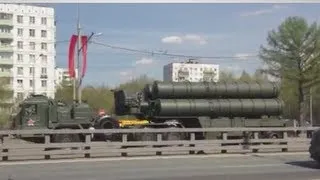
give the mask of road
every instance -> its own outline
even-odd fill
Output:
[[[310,160],[307,153],[302,153],[298,154],[269,154],[247,155],[212,155],[208,156],[200,155],[192,157],[191,156],[161,157],[143,157],[127,159],[89,159],[67,160],[34,161],[18,162],[0,162],[0,179],[6,180],[10,177],[13,180],[55,180],[59,179],[70,180],[160,180],[210,180],[215,179],[258,180],[279,180],[313,180],[320,179],[320,171],[316,163]]]

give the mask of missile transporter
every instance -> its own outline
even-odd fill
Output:
[[[92,127],[92,122],[94,115],[93,111],[86,103],[76,104],[71,104],[69,105],[64,103],[47,97],[43,95],[32,95],[20,103],[18,111],[12,118],[12,122],[11,129],[18,130],[59,129],[88,129]],[[57,134],[51,136],[51,142],[78,142],[84,140],[84,135],[80,134]],[[17,138],[37,143],[43,143],[44,139],[44,134],[31,134],[29,135],[19,135]]]
[[[235,82],[231,83],[223,82],[162,82],[156,81],[151,84],[147,84],[141,92],[137,93],[137,97],[126,97],[126,93],[122,90],[114,90],[115,106],[115,115],[133,115],[140,119],[147,119],[150,123],[138,128],[198,128],[221,127],[284,127],[293,125],[292,121],[281,118],[283,107],[283,101],[278,98],[279,94],[279,88],[276,83],[268,82],[259,83],[259,82],[250,83],[246,82]],[[212,139],[221,138],[221,134],[213,133],[196,133],[196,139],[204,139],[202,138]],[[260,138],[279,138],[282,133],[272,132],[260,132]],[[177,138],[182,139],[189,138],[187,134],[179,133],[179,135],[166,134],[168,139]],[[242,138],[242,133],[229,133],[227,138]]]

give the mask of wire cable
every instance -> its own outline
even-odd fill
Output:
[[[117,49],[127,51],[134,52],[142,54],[155,55],[163,56],[176,57],[184,58],[203,59],[236,59],[249,58],[258,57],[258,55],[254,55],[240,56],[203,56],[187,55],[181,54],[165,53],[165,52],[163,53],[151,51],[140,50],[123,47],[117,46],[112,45],[104,43],[93,41],[91,41],[91,43],[113,49]]]

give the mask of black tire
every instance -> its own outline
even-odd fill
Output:
[[[103,120],[101,123],[100,128],[103,129],[118,129],[119,127],[118,123],[115,121],[111,119],[106,119],[108,120]],[[103,135],[103,140],[106,141],[120,141],[121,139],[120,140],[121,135],[120,134],[106,133],[104,134]]]
[[[79,142],[81,142],[80,137],[79,135],[75,134],[59,134],[55,135],[53,140],[54,142],[63,143]],[[71,147],[71,149],[78,149],[78,147]]]
[[[75,134],[56,134],[55,136],[54,134],[53,141],[53,142],[60,143],[78,142],[81,142],[80,137],[79,135]]]

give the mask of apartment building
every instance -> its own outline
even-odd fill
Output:
[[[9,84],[13,92],[13,100],[26,98],[31,93],[44,94],[50,97],[54,98],[55,90],[55,55],[56,29],[55,25],[54,12],[54,8],[16,4],[0,4],[0,78],[10,79]]]
[[[186,62],[174,63],[172,63],[168,64],[163,67],[163,79],[164,81],[173,82],[190,81],[188,82],[200,82],[204,81],[211,82],[209,81],[217,82],[219,79],[219,65],[215,64],[202,64],[196,61],[192,61],[190,60]]]

